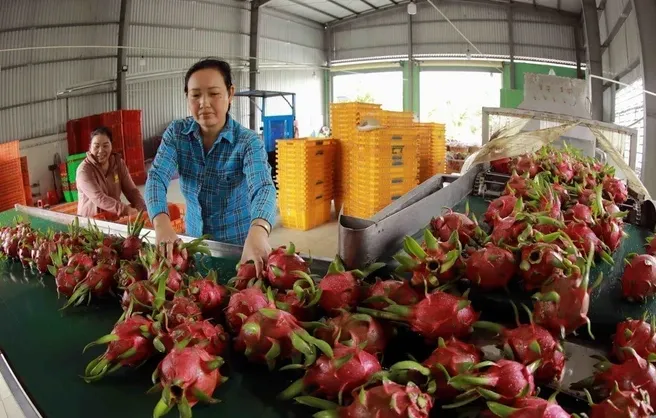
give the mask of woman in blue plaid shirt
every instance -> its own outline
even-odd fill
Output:
[[[268,239],[276,214],[276,192],[263,142],[256,133],[244,127],[232,118],[229,113],[235,91],[229,64],[223,61],[212,59],[205,59],[194,64],[185,75],[185,90],[190,117],[172,122],[166,130],[148,175],[145,194],[148,211],[154,225],[157,243],[172,242],[178,238],[172,227],[167,211],[167,191],[170,181],[176,170],[180,176],[180,187],[186,202],[186,235],[197,237],[208,233],[212,240],[244,246],[242,261],[254,260],[259,275],[271,249]]]

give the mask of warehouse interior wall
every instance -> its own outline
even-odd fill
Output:
[[[120,0],[37,0],[33,1],[5,0],[0,3],[0,51],[0,64],[0,143],[13,140],[32,140],[20,143],[28,157],[31,177],[46,179],[50,173],[31,172],[43,154],[52,155],[54,137],[61,143],[67,120],[117,109],[116,86]],[[176,0],[132,0],[128,41],[127,107],[143,109],[143,134],[145,140],[161,134],[172,119],[188,116],[183,92],[185,71],[194,61],[209,56],[222,57],[233,65],[236,90],[248,90],[249,3],[227,0],[210,0],[199,2]],[[321,122],[323,102],[322,78],[314,76],[326,60],[323,26],[298,17],[292,17],[264,7],[260,12],[260,35],[258,89],[296,91],[301,125],[306,132]],[[248,126],[248,104],[235,103],[232,116]],[[67,154],[65,145],[57,147],[63,159]]]
[[[636,162],[636,171],[641,172],[644,158],[643,154],[644,136],[644,100],[642,76],[640,58],[640,39],[635,11],[632,6],[632,0],[605,1],[604,8],[598,11],[600,34],[600,42],[602,46],[602,61],[603,77],[619,81],[630,86],[621,86],[608,82],[604,82],[603,107],[605,120],[620,125],[637,129],[638,133],[638,148]],[[628,154],[628,143],[626,151]]]

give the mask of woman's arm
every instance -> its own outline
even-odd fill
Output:
[[[126,215],[129,209],[129,206],[114,198],[104,193],[96,183],[92,174],[87,170],[83,163],[80,167],[76,175],[76,182],[78,190],[86,196],[99,208],[108,212],[120,215]]]
[[[145,201],[137,187],[132,179],[127,167],[123,159],[119,159],[119,166],[118,168],[122,191],[125,195],[127,199],[131,204],[134,208],[140,211],[146,211],[146,206]]]
[[[168,213],[167,190],[172,177],[177,167],[177,152],[176,143],[182,124],[176,121],[171,123],[165,132],[151,167],[148,174],[145,191],[146,203],[150,219],[152,220],[155,230],[157,243],[168,241],[173,241],[178,238],[172,226]]]
[[[264,143],[258,137],[254,135],[245,153],[243,167],[243,171],[246,177],[247,184],[250,197],[250,205],[251,221],[262,219],[269,223],[270,228],[274,225],[277,211],[276,202],[276,189],[271,176],[271,168],[268,162],[268,157],[264,147]]]

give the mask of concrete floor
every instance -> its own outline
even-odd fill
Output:
[[[308,231],[301,231],[284,228],[277,222],[273,229],[270,239],[271,246],[274,248],[281,245],[287,245],[290,241],[294,243],[298,251],[317,257],[332,259],[337,253],[338,240],[336,215],[333,210],[333,214],[331,222]],[[184,198],[181,193],[178,179],[171,181],[168,191],[168,201],[172,203],[184,203]],[[144,186],[140,186],[141,193],[144,191]]]

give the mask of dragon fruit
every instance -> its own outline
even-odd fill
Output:
[[[148,273],[145,267],[140,262],[132,261],[123,261],[117,273],[117,280],[119,284],[119,287],[126,289],[136,282],[146,280],[148,276]]]
[[[184,244],[180,238],[172,243],[161,242],[158,251],[159,258],[164,259],[176,270],[183,274],[188,272],[193,265],[195,260],[194,257],[197,254],[212,255],[204,240],[209,237],[205,235]]]
[[[288,247],[283,246],[273,250],[269,256],[267,263],[268,267],[266,274],[268,280],[271,285],[276,288],[285,290],[292,289],[295,283],[299,278],[296,272],[298,271],[310,274],[309,265],[301,256],[297,254],[294,244],[290,242]]]
[[[20,240],[18,246],[18,256],[19,260],[23,266],[27,268],[32,262],[32,254],[36,241],[36,235],[31,232],[27,232]]]
[[[653,316],[651,323],[646,322],[646,313],[643,318],[639,320],[628,319],[617,324],[615,334],[613,338],[613,353],[616,358],[622,362],[631,357],[627,357],[625,348],[633,348],[639,356],[646,359],[653,353],[656,353],[656,326],[654,323],[656,320]]]
[[[594,225],[594,219],[593,219],[591,207],[580,203],[576,203],[567,210],[564,214],[564,218],[566,222],[577,222],[582,223],[588,226]]]
[[[254,262],[251,261],[239,264],[236,269],[236,276],[230,279],[227,284],[232,287],[238,290],[243,290],[250,286],[257,280],[257,276],[256,269]],[[266,265],[264,268],[265,272],[267,270]]]
[[[48,238],[48,236],[42,236],[36,244],[32,253],[32,257],[34,264],[36,268],[39,273],[44,274],[49,271],[49,266],[53,265],[51,257],[51,253],[57,252],[57,244]]]
[[[303,378],[298,380],[293,383],[278,396],[282,399],[291,399],[305,391],[311,391],[318,395],[330,399],[341,398],[343,394],[350,394],[354,389],[367,383],[374,374],[382,371],[382,367],[376,356],[367,352],[357,345],[351,346],[346,346],[336,343],[332,356],[321,355],[312,366],[308,368]]]
[[[580,279],[562,274],[558,274],[544,284],[540,292],[533,295],[535,323],[542,326],[563,338],[567,335],[574,332],[583,325],[587,324],[589,333],[592,337],[590,320],[587,315],[590,301],[590,294],[601,282],[602,276],[601,274],[595,284],[589,287],[589,278],[592,262],[593,254],[590,250],[586,264],[583,268],[578,268],[584,273]]]
[[[89,303],[92,297],[102,297],[111,293],[115,283],[115,275],[117,270],[115,265],[109,264],[98,264],[89,270],[84,278],[75,288],[73,294],[69,297],[67,302],[61,309],[66,309],[72,306],[80,306],[86,299]]]
[[[651,407],[649,394],[645,391],[637,388],[630,390],[621,390],[616,386],[610,396],[599,404],[594,404],[589,393],[587,394],[591,405],[589,418],[619,418],[623,417],[640,418],[649,418],[653,416],[655,410]]]
[[[156,290],[150,282],[146,281],[139,281],[135,282],[125,289],[121,301],[123,309],[127,312],[126,316],[130,316],[131,313],[146,313],[151,312],[155,303]]]
[[[155,338],[154,345],[160,352],[170,352],[178,344],[184,343],[186,347],[198,347],[206,351],[211,355],[216,356],[222,356],[226,350],[228,345],[229,337],[221,325],[214,325],[207,320],[191,322],[189,321],[183,323],[172,329],[169,333]]]
[[[521,259],[519,267],[519,271],[520,275],[523,280],[524,288],[528,291],[538,289],[550,278],[566,269],[566,254],[555,244],[543,242],[539,242],[521,247]]]
[[[408,305],[414,305],[422,298],[423,294],[421,295],[411,287],[408,281],[404,280],[396,280],[392,279],[383,281],[377,278],[375,283],[368,288],[366,292],[368,297],[362,303],[373,309],[382,310],[391,304]]]
[[[518,203],[518,198],[513,195],[504,195],[492,201],[489,205],[485,213],[483,218],[485,222],[494,227],[499,220],[509,216],[517,209],[516,207]]]
[[[118,269],[120,262],[119,256],[116,250],[109,246],[102,245],[93,252],[93,258],[94,264],[104,264],[112,266]]]
[[[490,290],[507,287],[506,286],[516,273],[516,264],[514,255],[509,251],[491,244],[487,245],[471,254],[467,260],[466,265],[466,277],[473,283],[482,289],[486,290]]]
[[[532,232],[532,227],[527,223],[523,214],[517,214],[508,216],[497,221],[489,238],[491,242],[498,246],[517,247],[521,242],[525,241]]]
[[[475,219],[473,221],[468,215],[469,211],[467,203],[466,214],[455,212],[450,209],[444,214],[431,220],[431,229],[435,237],[442,241],[449,241],[453,232],[457,232],[459,241],[463,246],[475,243],[477,238],[480,234],[480,229]]]
[[[289,313],[278,309],[270,308],[262,308],[247,318],[241,328],[235,344],[235,349],[239,352],[243,352],[250,361],[267,364],[272,371],[279,359],[290,359],[301,354],[306,357],[305,365],[308,366],[316,361],[316,347],[329,357],[333,354],[331,347],[325,342],[312,337],[307,331],[303,329],[297,319]]]
[[[229,291],[223,286],[217,283],[217,272],[213,270],[204,278],[195,279],[191,281],[187,290],[191,299],[195,301],[200,308],[204,316],[210,319],[212,318],[217,319],[221,317],[223,308],[226,306],[229,298]]]
[[[159,259],[152,263],[145,265],[150,265],[148,273],[149,280],[157,287],[159,287],[161,281],[165,281],[166,292],[166,296],[169,300],[182,289],[184,285],[184,280],[180,270],[175,269],[167,260]]]
[[[539,365],[539,360],[529,365],[524,365],[516,361],[501,359],[495,363],[491,362],[483,362],[474,366],[475,371],[486,366],[486,371],[475,374],[461,374],[449,379],[449,385],[461,391],[466,391],[457,398],[461,398],[460,406],[465,402],[474,400],[481,397],[504,404],[512,404],[516,399],[535,395],[535,386],[533,374]]]
[[[561,406],[556,403],[555,398],[556,393],[548,400],[536,397],[528,397],[515,399],[511,407],[497,402],[488,402],[487,405],[490,410],[495,416],[503,418],[569,418],[572,416],[564,410]]]
[[[570,202],[571,197],[567,188],[567,187],[559,183],[553,183],[551,186],[556,194],[557,194],[562,204],[566,204]]]
[[[411,285],[425,289],[429,286],[436,287],[440,281],[448,282],[457,279],[457,274],[464,264],[460,256],[461,250],[460,242],[456,230],[452,234],[449,242],[438,242],[433,235],[427,228],[424,232],[424,247],[420,246],[412,237],[406,236],[403,243],[406,255],[398,254],[393,257],[400,263],[399,271],[412,271]]]
[[[491,169],[495,172],[503,174],[511,175],[511,158],[507,157],[491,161],[490,162]]]
[[[375,263],[370,266],[364,271],[356,270],[346,271],[340,258],[337,255],[330,265],[327,274],[319,282],[318,287],[321,292],[319,303],[323,310],[332,315],[338,315],[341,310],[352,310],[357,304],[360,299],[360,291],[361,285],[360,281],[373,272],[386,265],[383,263]]]
[[[644,301],[646,298],[656,294],[656,257],[648,254],[632,254],[627,257],[626,264],[622,278],[622,292],[625,299],[632,301]]]
[[[146,361],[153,353],[153,321],[138,315],[134,315],[115,325],[111,333],[104,336],[89,344],[83,349],[84,353],[89,347],[100,344],[108,344],[107,350],[100,356],[91,361],[85,369],[84,378],[87,382],[97,381],[122,367],[135,367]]]
[[[538,165],[533,157],[528,155],[523,155],[513,159],[512,169],[520,175],[527,174],[531,178],[535,177],[541,170],[541,167]]]
[[[624,348],[626,358],[622,364],[614,364],[607,360],[599,356],[595,357],[600,361],[595,365],[596,372],[595,375],[582,381],[572,384],[571,388],[575,390],[587,389],[591,391],[592,395],[598,399],[604,399],[610,397],[613,392],[618,388],[622,391],[631,391],[637,388],[644,390],[648,393],[651,407],[654,408],[656,403],[656,368],[650,361],[655,360],[654,356],[650,356],[649,360],[643,359],[631,348]]]
[[[88,254],[79,252],[77,253],[73,253],[68,259],[67,267],[75,267],[80,266],[87,271],[94,267],[94,261],[92,256]]]
[[[445,341],[443,338],[438,339],[438,346],[426,360],[421,364],[411,361],[403,361],[395,364],[389,369],[393,373],[404,371],[411,373],[418,373],[432,379],[435,385],[434,395],[440,400],[451,400],[459,395],[460,391],[449,385],[448,382],[451,378],[470,371],[474,365],[480,363],[482,357],[482,353],[476,346],[460,341],[453,337]]]
[[[76,288],[85,278],[87,274],[87,270],[81,265],[75,267],[63,266],[62,257],[63,251],[61,246],[59,245],[56,253],[52,253],[51,257],[54,264],[48,267],[50,274],[54,276],[57,289],[58,296],[62,295],[68,298],[72,296]]]
[[[170,330],[186,322],[202,320],[202,313],[200,307],[190,298],[182,296],[176,296],[172,301],[168,301],[164,303],[162,312],[158,315],[158,319],[162,318],[164,321],[166,330]]]
[[[479,314],[472,308],[471,303],[465,296],[460,297],[438,290],[428,294],[425,298],[415,305],[410,306],[396,305],[391,305],[382,311],[358,307],[358,311],[376,317],[408,323],[411,329],[428,340],[435,342],[440,338],[461,337],[469,335],[472,331],[472,325],[477,321]]]
[[[341,344],[349,346],[356,345],[356,342],[367,342],[363,349],[372,354],[378,354],[383,352],[387,344],[388,337],[383,327],[377,320],[366,314],[353,314],[346,312],[342,312],[339,316],[324,320],[314,332],[314,336],[326,342],[332,346],[337,342]]]
[[[501,335],[500,347],[508,359],[515,360],[525,365],[531,364],[539,360],[539,366],[535,372],[535,382],[547,384],[555,381],[560,382],[562,378],[565,364],[565,357],[562,347],[548,330],[538,325],[534,324],[532,315],[529,309],[524,306],[530,318],[530,324],[520,324],[518,314],[515,307],[517,328],[509,329],[495,323],[480,321],[474,324],[475,328],[487,329]]]
[[[362,417],[391,418],[428,418],[434,403],[430,395],[423,393],[417,385],[411,382],[404,386],[384,378],[382,384],[366,390],[362,388],[359,393],[353,393],[354,402],[347,406],[342,406],[326,400],[308,396],[301,396],[294,398],[297,403],[324,410],[314,415],[317,417],[330,418],[349,418]]]
[[[142,240],[140,235],[145,223],[145,220],[143,216],[143,212],[140,211],[134,222],[128,222],[127,229],[128,235],[122,243],[120,249],[120,255],[123,260],[132,260],[136,259],[142,246]]]
[[[603,260],[612,265],[614,262],[612,258],[609,254],[607,245],[602,242],[592,229],[582,223],[574,222],[570,222],[566,224],[564,232],[571,240],[575,247],[586,256],[592,245],[592,252],[600,255]]]
[[[236,293],[231,296],[225,312],[226,322],[233,333],[239,333],[243,324],[247,318],[257,312],[262,308],[272,307],[273,300],[273,296],[269,297],[259,288],[253,287],[242,290]]]
[[[614,177],[607,176],[603,181],[603,191],[605,196],[609,199],[617,204],[625,203],[628,199],[628,192],[626,184],[621,180]]]
[[[321,292],[317,291],[313,281],[310,276],[307,276],[312,284],[311,286],[305,286],[295,285],[295,289],[291,289],[283,292],[278,292],[275,297],[275,304],[278,309],[284,310],[290,313],[300,321],[311,321],[317,316],[316,309]]]
[[[219,402],[211,397],[217,387],[226,381],[226,377],[221,376],[219,369],[224,363],[223,358],[212,356],[207,351],[195,346],[190,347],[176,347],[166,355],[153,375],[154,380],[159,379],[151,391],[162,390],[162,395],[153,412],[153,418],[159,418],[165,415],[177,404],[181,417],[192,417],[191,408],[199,402],[208,403],[214,403]]]
[[[593,231],[607,247],[610,252],[614,252],[619,248],[624,237],[628,235],[623,231],[623,222],[619,217],[605,216],[598,219],[593,229]]]

